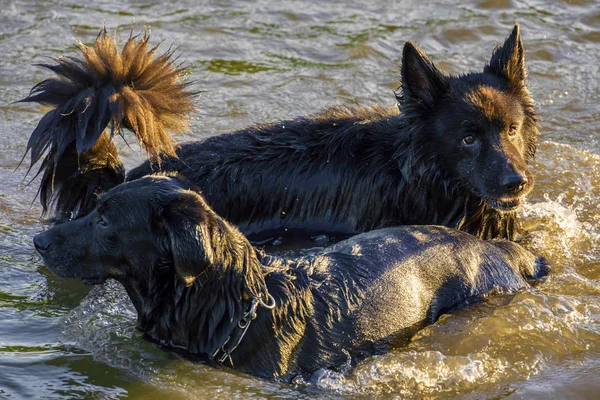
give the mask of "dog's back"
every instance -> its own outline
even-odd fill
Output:
[[[433,322],[442,314],[492,291],[509,292],[529,287],[526,279],[541,277],[549,271],[546,263],[518,245],[507,241],[485,242],[463,232],[442,227],[406,226],[379,230],[359,235],[334,245],[313,260],[311,274],[316,277],[313,292],[315,316],[308,322],[306,338],[298,357],[301,369],[315,370],[315,351],[320,352],[318,360],[325,360],[331,365],[342,365],[349,354],[354,361],[370,354],[380,353],[393,346],[406,343],[416,331]]]
[[[303,117],[278,123],[253,126],[233,133],[209,138],[205,140],[182,143],[177,150],[179,158],[166,158],[160,165],[161,170],[176,171],[198,185],[206,199],[219,215],[238,226],[243,233],[255,240],[300,231],[309,236],[325,232],[350,235],[400,223],[420,223],[403,214],[397,205],[403,201],[408,187],[407,183],[399,178],[397,163],[394,159],[395,136],[403,127],[397,108],[332,108],[310,118]],[[148,161],[128,173],[127,180],[135,180],[151,173],[158,166]],[[378,134],[373,136],[369,122],[377,124]]]

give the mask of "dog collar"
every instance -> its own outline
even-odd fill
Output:
[[[246,333],[252,321],[257,318],[257,312],[259,305],[270,310],[274,309],[276,305],[275,300],[272,295],[266,292],[267,301],[266,304],[260,296],[253,296],[252,301],[248,310],[238,322],[237,326],[240,330],[235,330],[215,352],[210,358],[215,361],[223,365],[227,359],[230,363],[233,367],[233,362],[230,354],[238,347]],[[237,335],[237,338],[233,339],[231,338]],[[231,340],[231,345],[228,345]]]

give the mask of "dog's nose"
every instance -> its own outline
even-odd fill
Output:
[[[48,235],[44,233],[42,233],[37,235],[33,238],[33,242],[36,249],[40,254],[42,254],[47,251],[50,247],[51,243],[50,239]]]
[[[516,194],[520,193],[524,189],[528,182],[527,177],[518,173],[514,173],[507,176],[503,181],[503,185],[506,191],[511,193]]]

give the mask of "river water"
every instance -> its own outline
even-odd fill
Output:
[[[191,398],[428,398],[593,399],[600,397],[600,71],[600,5],[595,0],[555,0],[375,1],[211,1],[97,0],[89,3],[74,0],[0,1],[0,398],[186,399]],[[554,269],[548,279],[532,290],[494,298],[441,319],[418,334],[406,348],[366,360],[351,374],[327,373],[315,384],[286,385],[191,362],[148,344],[134,328],[135,314],[121,287],[115,282],[93,288],[49,274],[34,249],[30,238],[43,229],[35,196],[36,183],[26,187],[24,167],[17,169],[29,135],[43,111],[37,106],[12,103],[26,96],[32,85],[49,75],[32,64],[48,61],[46,57],[75,53],[74,42],[91,43],[104,25],[122,39],[148,25],[152,30],[152,43],[163,41],[164,50],[175,43],[202,92],[190,134],[179,136],[181,140],[220,134],[251,124],[313,113],[325,106],[340,104],[393,104],[403,40],[416,41],[447,73],[481,69],[496,44],[509,34],[515,21],[521,24],[530,75],[529,83],[543,121],[542,138],[534,168],[538,183],[521,213],[528,234],[524,241],[530,249],[548,258]],[[138,147],[118,143],[129,168],[144,158]]]

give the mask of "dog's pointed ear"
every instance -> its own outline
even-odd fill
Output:
[[[492,54],[489,64],[485,67],[484,72],[490,72],[507,79],[511,87],[515,89],[519,89],[524,87],[527,74],[525,63],[524,45],[521,36],[519,24],[516,24],[512,32],[502,46],[496,47]]]
[[[188,190],[182,190],[166,204],[162,205],[161,219],[168,233],[170,249],[172,253],[176,276],[188,286],[192,285],[196,278],[208,269],[214,262],[214,256],[211,241],[211,227],[214,213],[199,194]]]
[[[413,104],[417,104],[429,110],[432,109],[438,96],[444,92],[447,86],[447,82],[443,73],[438,70],[427,56],[416,46],[408,41],[404,43],[401,71],[402,96],[401,105]]]

